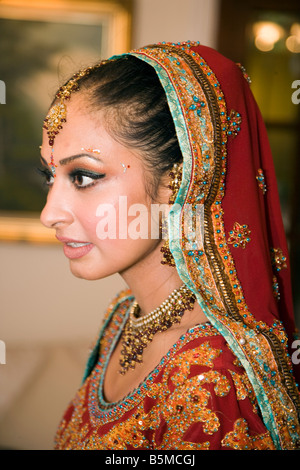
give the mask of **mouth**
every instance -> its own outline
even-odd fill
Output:
[[[90,245],[90,243],[86,242],[88,243],[82,242],[66,242],[66,245],[73,248],[77,248]]]
[[[91,250],[94,246],[92,243],[88,242],[77,241],[57,236],[56,238],[61,242],[63,243],[63,248],[65,256],[70,259],[76,259],[81,258],[90,252]]]

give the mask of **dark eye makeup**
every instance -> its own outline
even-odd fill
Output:
[[[98,180],[104,178],[106,175],[103,173],[99,173],[84,169],[80,168],[76,168],[69,172],[69,177],[72,183],[74,184],[75,188],[80,190],[88,188],[95,185]],[[51,171],[48,168],[45,167],[41,168],[37,168],[38,173],[43,177],[47,186],[51,186],[54,181],[54,177]]]
[[[73,169],[69,174],[70,177],[72,182],[78,190],[79,189],[84,189],[92,186],[96,184],[96,181],[105,177],[106,175],[102,173],[97,173],[89,170],[81,169]]]

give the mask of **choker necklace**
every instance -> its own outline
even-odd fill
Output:
[[[185,310],[192,310],[196,299],[194,294],[184,285],[178,289],[174,290],[164,302],[157,308],[145,316],[140,316],[140,308],[136,302],[133,303],[128,319],[124,328],[122,339],[122,346],[120,362],[121,369],[120,373],[124,375],[129,368],[135,369],[136,363],[142,363],[142,356],[144,348],[152,341],[153,337],[157,332],[166,330],[176,323],[180,323]]]

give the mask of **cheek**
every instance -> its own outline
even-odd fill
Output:
[[[93,230],[98,240],[117,240],[121,241],[143,239],[151,239],[151,233],[153,229],[151,221],[151,209],[144,204],[140,203],[136,203],[128,204],[128,201],[126,197],[120,197],[119,202],[115,204],[105,203],[99,204],[95,210],[95,217],[87,221],[86,226],[90,233]]]
[[[159,228],[157,211],[153,210],[153,206],[144,198],[144,202],[135,202],[143,200],[142,198],[129,198],[125,196],[120,196],[113,202],[102,202],[98,204],[89,205],[89,211],[85,206],[80,212],[81,223],[90,241],[104,250],[113,245],[119,250],[126,246],[128,247],[138,240],[151,244],[152,240],[157,241],[159,238]]]

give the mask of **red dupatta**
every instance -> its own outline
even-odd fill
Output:
[[[264,421],[278,449],[293,449],[300,446],[299,395],[292,372],[300,379],[299,366],[291,363],[293,336],[295,332],[287,245],[282,221],[274,167],[266,130],[245,74],[240,67],[211,48],[188,42],[180,44],[164,43],[140,49],[131,53],[154,67],[165,90],[183,154],[183,181],[175,203],[180,204],[183,212],[185,205],[204,204],[204,233],[202,242],[190,246],[188,230],[182,220],[177,228],[176,236],[170,238],[170,246],[179,275],[195,293],[206,315],[224,337],[245,368],[254,388]],[[177,220],[171,210],[170,224],[176,225]]]

